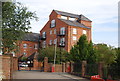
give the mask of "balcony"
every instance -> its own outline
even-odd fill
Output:
[[[65,36],[66,32],[64,31],[60,32],[59,31],[58,36]]]
[[[41,37],[41,40],[46,40],[46,37]]]
[[[59,47],[65,47],[65,42],[60,42],[59,45]]]

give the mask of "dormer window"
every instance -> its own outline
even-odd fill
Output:
[[[67,17],[65,16],[61,16],[61,19],[66,19],[67,21]]]
[[[69,17],[69,20],[74,21],[77,19],[75,18],[73,18]]]
[[[51,23],[51,28],[54,27],[55,27],[55,20],[52,20]]]
[[[86,30],[83,30],[83,34],[87,35],[85,34],[87,34]]]

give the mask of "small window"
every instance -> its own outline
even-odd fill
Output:
[[[60,42],[63,43],[65,42],[65,38],[61,38]]]
[[[38,45],[36,43],[34,46],[35,49],[38,49]]]
[[[43,41],[42,46],[42,48],[46,48],[46,41]]]
[[[50,30],[50,36],[52,34],[52,30]]]
[[[23,55],[26,55],[26,52],[24,52]]]
[[[77,34],[77,29],[75,28],[73,28],[73,34]]]
[[[66,19],[67,21],[67,17],[65,16],[61,16],[62,19]]]
[[[54,39],[54,44],[57,44],[57,39]]]
[[[83,34],[87,35],[85,34],[87,34],[86,30],[83,30]]]
[[[27,44],[23,44],[23,48],[27,48]]]
[[[73,36],[73,40],[77,40],[77,37],[75,36]]]
[[[49,45],[52,45],[52,40],[50,40],[49,43]]]
[[[46,38],[46,32],[43,32],[42,35],[43,38]]]
[[[56,29],[54,29],[54,34],[56,34]]]
[[[52,20],[51,23],[51,28],[54,27],[55,27],[55,20]]]

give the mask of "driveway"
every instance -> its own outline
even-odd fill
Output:
[[[56,73],[44,72],[30,71],[16,71],[18,72],[14,72],[13,77],[13,79],[39,79],[40,81],[40,79],[44,80],[42,79],[46,80],[44,79],[49,80],[47,79],[51,80],[50,79],[53,81],[53,79],[56,80],[54,79],[58,80],[62,80],[60,81],[64,80],[63,81],[69,80],[67,81],[77,81],[75,80],[84,81],[91,81],[83,78],[68,74],[69,73]]]

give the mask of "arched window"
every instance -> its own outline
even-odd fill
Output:
[[[52,20],[51,23],[51,28],[54,27],[55,27],[55,20]]]

